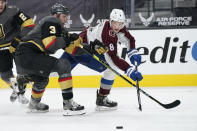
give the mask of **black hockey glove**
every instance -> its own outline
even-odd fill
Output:
[[[79,37],[79,35],[75,33],[71,34],[70,35],[70,40],[71,42],[77,40]]]
[[[83,43],[83,48],[91,54],[97,54],[95,53],[102,54],[103,54],[108,51],[108,49],[105,45],[105,44],[96,39],[93,43],[91,40],[90,44],[87,44]]]
[[[65,38],[66,45],[67,43],[68,45],[79,38],[79,35],[75,33],[71,34],[67,32],[63,33],[63,37]]]
[[[10,53],[14,54],[16,50],[16,48],[19,44],[20,40],[19,40],[15,38],[11,41],[11,44],[9,48]]]
[[[108,51],[108,50],[107,46],[103,43],[96,39],[94,42],[90,42],[90,43],[89,47],[90,45],[89,49],[90,47],[90,52],[94,54],[97,52],[99,54],[103,54]]]
[[[72,37],[73,42],[72,40],[69,45],[68,43],[65,49],[66,52],[73,55],[75,52],[77,48],[82,46],[83,40],[82,38],[78,36],[78,39],[76,36],[75,39],[72,35],[73,39]],[[77,39],[76,40],[76,38],[77,38]]]

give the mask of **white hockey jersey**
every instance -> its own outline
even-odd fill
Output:
[[[84,30],[84,32],[82,32],[80,36],[83,38],[84,42],[90,43],[90,41],[95,41],[93,40],[97,39],[102,42],[108,47],[109,51],[104,55],[107,62],[113,69],[118,68],[124,71],[130,66],[126,61],[118,56],[117,45],[119,42],[123,44],[125,44],[128,49],[135,48],[135,40],[133,36],[126,30],[126,27],[120,30],[121,31],[117,34],[114,33],[111,28],[110,25],[109,21],[107,21],[107,22],[99,24],[98,25],[94,27],[90,27]]]

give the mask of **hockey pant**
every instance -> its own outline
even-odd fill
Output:
[[[34,83],[32,91],[32,97],[37,100],[41,99],[42,96],[44,92],[45,88],[48,83],[48,78],[50,73],[53,72],[57,72],[59,76],[59,77],[58,81],[61,88],[62,92],[63,99],[70,99],[73,97],[72,88],[72,79],[71,74],[70,63],[65,59],[58,59],[54,57],[46,55],[41,52],[36,51],[31,47],[25,46],[29,44],[24,44],[24,46],[20,45],[17,49],[16,54],[15,60],[16,58],[17,72],[21,75],[25,75],[35,77],[33,79]]]
[[[13,57],[11,53],[10,53],[8,49],[4,50],[0,50],[0,76],[4,82],[5,81],[11,88],[11,85],[10,78],[14,77],[12,70],[13,66]]]
[[[64,58],[68,60],[71,64],[71,70],[75,68],[74,67],[80,63],[81,64],[91,69],[101,73],[102,72],[104,72],[102,77],[101,80],[100,89],[99,93],[103,95],[107,95],[109,94],[111,89],[116,75],[104,66],[99,62],[96,60],[91,56],[87,54],[88,55],[74,56],[73,56],[65,52],[64,52],[61,57],[62,58]],[[103,55],[97,55],[99,58],[105,61],[105,59]]]

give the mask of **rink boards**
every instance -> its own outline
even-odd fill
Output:
[[[196,36],[197,32],[197,29],[166,29],[162,30],[133,30],[129,32],[135,37],[136,43],[136,47],[139,51],[142,56],[142,63],[139,67],[139,71],[143,74],[144,78],[142,82],[140,82],[140,86],[145,87],[149,87],[180,86],[197,86],[197,40]],[[98,73],[87,68],[81,65],[79,65],[72,71],[74,87],[99,87],[100,79],[102,74]],[[118,51],[119,56],[129,62],[125,52],[126,47],[122,44],[118,44],[119,52]],[[57,80],[57,75],[51,75],[50,80],[48,87],[55,88],[59,87]],[[114,82],[114,87],[126,87],[131,86],[123,81],[120,77],[116,77],[115,84]],[[53,56],[57,57],[61,56],[62,52],[63,51],[59,51]],[[0,81],[1,87],[8,87],[1,81]],[[117,70],[122,74],[124,72]]]

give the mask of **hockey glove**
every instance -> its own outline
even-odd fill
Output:
[[[127,76],[131,78],[132,80],[137,81],[135,80],[141,81],[143,78],[141,74],[141,73],[134,69],[136,68],[134,66],[130,66],[126,71],[127,72],[125,72]]]
[[[108,49],[105,44],[96,39],[94,42],[90,42],[90,53],[91,51],[94,55],[97,51],[98,54],[103,54],[108,51]]]
[[[138,67],[141,63],[141,56],[138,51],[134,48],[133,48],[127,52],[127,54],[130,60],[133,65],[134,65],[136,60],[137,64]]]
[[[16,48],[19,44],[20,40],[16,38],[14,38],[11,42],[11,44],[9,48],[10,53],[15,53],[16,49]]]
[[[69,46],[68,44],[67,47],[65,49],[66,52],[73,55],[78,47],[81,47],[82,42],[83,44],[83,39],[82,38],[78,36],[78,39],[74,40],[73,38],[74,41],[70,42]]]
[[[71,34],[67,32],[64,32],[63,35],[64,39],[65,37],[66,44],[69,44],[74,41],[78,39],[79,37],[79,35],[75,33]]]

